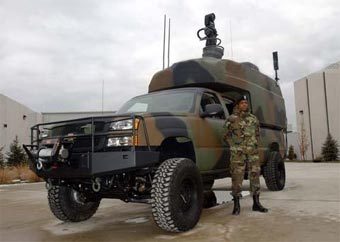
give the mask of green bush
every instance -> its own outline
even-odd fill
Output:
[[[290,145],[289,148],[288,155],[288,159],[291,160],[296,159],[296,155],[294,150],[294,146],[292,145]]]
[[[3,150],[4,147],[0,147],[0,168],[3,168],[5,165],[5,161],[4,157]]]
[[[328,134],[328,135],[324,144],[323,143],[322,152],[322,157],[324,161],[333,161],[338,160],[339,152],[339,150],[337,142],[331,135],[332,134]]]
[[[22,147],[20,146],[19,141],[17,135],[10,146],[10,151],[6,153],[7,157],[7,165],[10,166],[15,166],[22,165],[27,163],[27,158],[25,153]]]

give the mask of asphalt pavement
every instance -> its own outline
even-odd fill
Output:
[[[177,234],[164,232],[155,225],[152,218],[150,205],[126,203],[116,200],[104,199],[94,217],[85,222],[75,223],[65,223],[56,219],[49,210],[44,183],[11,185],[0,185],[0,242],[15,241],[119,241],[210,241],[214,242],[221,241],[246,241],[305,242],[325,242],[340,242],[340,164],[330,163],[286,163],[287,175],[286,187],[283,191],[273,192],[267,190],[263,179],[261,180],[262,190],[261,198],[262,204],[271,210],[266,214],[251,211],[252,200],[250,196],[245,196],[241,201],[241,216],[231,216],[232,206],[229,194],[231,183],[230,178],[217,181],[214,186],[220,205],[204,210],[197,226],[191,231]],[[248,180],[243,184],[246,191],[249,187]]]

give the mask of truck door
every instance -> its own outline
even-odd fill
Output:
[[[206,170],[227,169],[227,153],[226,144],[222,141],[223,133],[223,127],[227,114],[226,116],[226,112],[223,116],[217,116],[211,117],[201,118],[200,127],[199,151],[198,158],[198,164],[201,170]],[[201,95],[200,112],[204,112],[206,104],[218,104],[223,105],[215,93],[206,92]],[[223,107],[225,111],[227,110]]]

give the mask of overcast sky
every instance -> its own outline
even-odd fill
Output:
[[[272,62],[272,51],[276,49],[279,53],[280,70],[279,71],[280,83],[286,102],[288,122],[295,124],[295,115],[293,82],[309,73],[317,71],[340,59],[340,7],[338,0],[298,1],[260,1],[252,0],[194,1],[175,0],[161,1],[157,0],[141,1],[47,0],[0,0],[0,92],[18,101],[39,112],[101,110],[101,96],[102,80],[105,81],[104,110],[115,110],[132,97],[147,92],[148,84],[153,74],[162,68],[163,15],[167,14],[171,19],[171,63],[185,59],[201,57],[203,43],[196,38],[196,31],[204,25],[204,15],[213,11],[216,15],[216,26],[223,45],[226,49],[224,58],[231,58],[238,62],[249,61],[254,63],[266,74],[273,77]],[[232,32],[233,57],[230,50],[230,23]]]

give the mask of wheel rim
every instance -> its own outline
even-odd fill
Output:
[[[79,204],[83,204],[81,205],[85,204],[85,198],[82,194],[77,191],[73,189],[71,191],[71,196],[74,202],[78,203]]]
[[[192,206],[193,200],[196,199],[197,195],[195,190],[195,186],[191,179],[184,179],[181,184],[181,187],[179,195],[180,197],[180,208],[182,212],[187,212]]]

